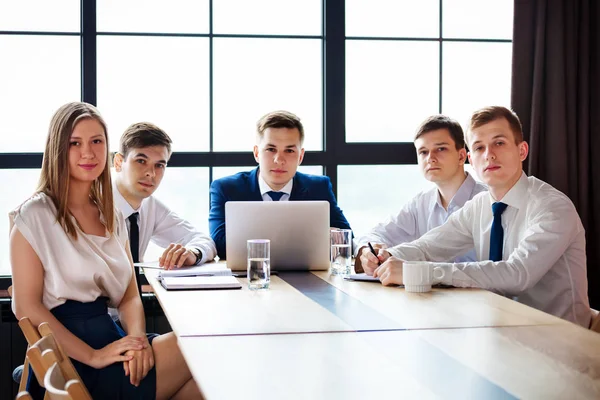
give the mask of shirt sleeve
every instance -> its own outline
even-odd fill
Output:
[[[518,245],[506,260],[496,262],[489,260],[476,262],[454,263],[435,263],[444,273],[440,283],[461,287],[476,287],[498,291],[511,296],[518,295],[534,286],[553,266],[575,240],[578,235],[584,234],[578,215],[572,203],[566,201],[552,202],[547,201],[547,205],[541,210],[528,216],[527,226]],[[460,221],[465,219],[466,213],[450,219],[447,224],[435,229],[437,234],[424,236],[425,241],[418,240],[410,244],[406,249],[400,248],[392,254],[407,261],[413,255],[419,255],[421,260],[441,261],[444,248],[456,245],[464,235],[464,231],[454,231],[461,228]]]
[[[405,261],[449,261],[466,252],[474,247],[473,232],[471,221],[474,211],[473,202],[468,202],[463,208],[457,211],[450,216],[446,223],[431,230],[418,239],[408,243],[403,243],[388,249],[390,254]]]
[[[212,239],[207,235],[198,231],[187,221],[183,219],[173,212],[161,202],[155,199],[156,203],[155,214],[155,225],[151,240],[161,247],[166,247],[173,243],[181,244],[187,247],[193,247],[197,248],[201,251],[202,255],[201,259],[196,264],[201,264],[211,260],[215,257],[216,253],[215,245]]]
[[[377,225],[369,232],[358,239],[356,249],[356,253],[362,247],[368,244],[366,242],[382,243],[390,247],[407,242],[410,242],[418,238],[417,219],[418,208],[417,205],[417,198],[413,198],[409,203],[407,203],[397,215],[390,216],[386,221]]]

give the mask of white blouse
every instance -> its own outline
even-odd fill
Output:
[[[125,249],[128,238],[127,229],[122,214],[115,210],[116,224],[114,234],[102,236],[85,234],[75,222],[78,238],[74,239],[66,233],[56,219],[56,209],[51,199],[43,193],[37,193],[9,214],[11,221],[30,244],[40,259],[44,269],[43,304],[50,310],[70,300],[82,302],[92,302],[103,295],[109,298],[109,306],[118,307],[132,277],[132,268]],[[12,265],[13,270],[21,266]]]

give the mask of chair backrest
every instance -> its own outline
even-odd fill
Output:
[[[85,387],[78,379],[66,379],[66,378],[61,369],[59,364],[55,361],[49,368],[44,377],[44,383],[48,396],[52,400],[92,400]]]
[[[40,340],[41,336],[38,330],[27,317],[24,317],[19,320],[19,325],[27,341],[29,346],[31,346]]]
[[[592,315],[592,317],[590,325],[590,329],[593,331],[600,333],[600,312],[594,309],[591,309]]]
[[[57,364],[60,371],[67,382],[73,380],[80,382],[83,391],[88,397],[86,398],[91,398],[81,379],[67,355],[62,350],[56,341],[47,323],[40,324],[40,332],[44,335],[27,350],[27,357],[35,374],[37,379],[41,386],[44,386],[45,378],[48,370],[53,364]]]
[[[26,391],[20,391],[17,395],[15,399],[16,400],[32,400],[32,398],[30,394]]]
[[[43,386],[44,378],[49,366],[58,361],[59,361],[59,357],[62,359],[59,352],[53,335],[48,335],[43,337],[28,348],[26,355],[30,362],[32,368],[40,385]]]

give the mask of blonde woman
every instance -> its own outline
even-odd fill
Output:
[[[36,193],[10,214],[11,223],[10,252],[14,293],[12,306],[17,319],[26,316],[36,325],[46,320],[70,357],[93,398],[98,399],[141,398],[146,399],[197,398],[201,395],[182,356],[173,333],[149,338],[145,333],[145,319],[133,272],[126,226],[121,214],[114,211],[108,156],[108,137],[105,123],[96,108],[86,103],[75,102],[62,106],[52,118],[44,154],[40,180]],[[125,333],[116,326],[107,312],[107,306],[117,307]]]

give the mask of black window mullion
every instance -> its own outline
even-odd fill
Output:
[[[345,140],[345,0],[323,0],[324,36],[323,44],[324,48],[324,112],[325,128],[323,133],[324,137],[324,152],[325,156],[324,173],[330,177],[334,193],[337,197],[337,177],[338,155],[344,146]]]
[[[96,0],[81,0],[81,93],[82,101],[95,105],[97,105],[97,38],[96,15]]]

